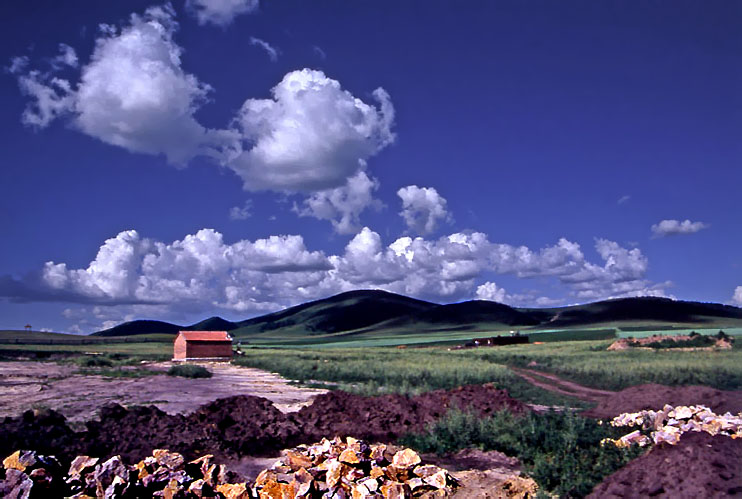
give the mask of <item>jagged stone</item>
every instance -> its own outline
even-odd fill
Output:
[[[24,471],[28,468],[36,464],[37,460],[37,456],[36,452],[27,450],[18,450],[3,460],[3,465],[6,470],[11,469],[15,469],[20,471]]]
[[[83,456],[77,456],[72,462],[68,471],[68,475],[73,478],[79,478],[83,475],[93,470],[98,463],[100,458],[81,455]]]
[[[394,454],[392,461],[392,463],[396,468],[405,469],[413,467],[417,465],[421,462],[421,458],[414,450],[410,449],[404,449]]]
[[[6,469],[5,480],[0,481],[0,497],[11,499],[26,499],[30,497],[33,482],[29,476],[22,471],[15,468]]]
[[[221,493],[227,499],[249,499],[250,497],[249,489],[246,483],[240,483],[236,484],[222,484],[217,487],[217,492]]]
[[[170,469],[174,470],[178,470],[184,465],[185,461],[182,455],[178,453],[169,451],[165,449],[155,449],[153,452],[153,456],[157,462],[160,466],[164,466]]]

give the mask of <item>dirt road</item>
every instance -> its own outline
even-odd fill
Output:
[[[293,386],[285,379],[275,374],[256,369],[221,363],[202,364],[213,372],[213,377],[206,379],[191,379],[165,375],[170,363],[154,363],[141,366],[147,369],[160,371],[164,374],[137,378],[110,378],[101,376],[76,374],[78,367],[47,362],[30,362],[0,362],[0,418],[7,416],[16,416],[28,409],[49,408],[59,411],[71,422],[81,422],[94,418],[98,409],[106,403],[115,402],[124,405],[153,405],[170,414],[189,413],[205,403],[221,398],[237,395],[253,395],[270,399],[281,412],[293,412],[310,403],[312,398],[326,390],[309,389]]]
[[[590,402],[599,402],[616,394],[616,392],[591,388],[570,381],[564,380],[553,374],[529,369],[519,368],[510,368],[514,373],[520,376],[530,383],[546,390]]]

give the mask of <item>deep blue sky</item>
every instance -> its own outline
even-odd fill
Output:
[[[739,205],[742,167],[742,3],[731,1],[688,2],[384,1],[262,1],[257,9],[211,23],[196,6],[174,0],[170,14],[145,14],[148,7],[167,5],[148,1],[7,1],[0,5],[1,120],[0,201],[0,329],[35,328],[86,332],[130,318],[157,318],[184,323],[212,315],[238,319],[355,287],[379,287],[440,302],[486,297],[517,305],[561,305],[617,296],[651,294],[742,305],[742,251],[742,209]],[[246,99],[272,99],[271,88],[304,68],[327,93],[322,101],[278,100],[275,112],[258,125],[237,126]],[[155,25],[164,33],[152,46],[183,51],[170,67],[176,79],[160,81],[156,97],[151,82],[139,89],[140,71],[153,55],[129,44],[130,52],[113,51],[124,36]],[[203,130],[239,130],[243,157],[229,159],[222,141],[212,157],[194,153],[175,161],[161,153],[186,150],[195,141],[180,130],[186,121]],[[69,81],[68,100],[41,126],[22,121],[23,113],[55,79]],[[182,91],[173,85],[188,77],[211,89],[183,115],[173,117],[159,104]],[[379,186],[343,209],[327,201],[333,188],[342,196],[346,179],[359,174]],[[220,243],[200,249],[175,243],[208,228],[224,236]],[[361,134],[317,122],[315,116],[358,119],[368,128]],[[91,264],[104,242],[129,229],[138,232],[114,252]],[[109,127],[125,128],[139,145],[113,145]],[[403,236],[422,238],[407,256],[388,247]],[[62,42],[75,50],[76,64],[52,63]],[[137,114],[120,111],[116,100],[136,96]],[[285,235],[302,236],[303,244],[282,239],[267,247],[256,240]],[[385,114],[374,90],[384,88],[395,115]],[[312,195],[332,214],[323,217],[303,203]],[[473,249],[457,243],[474,232],[487,242]],[[333,104],[355,102],[364,109],[361,117]],[[409,225],[401,215],[403,200],[397,191],[410,185],[406,207]],[[563,238],[580,250],[548,251]],[[260,144],[274,147],[268,160],[256,159]],[[36,92],[21,88],[36,69]],[[249,201],[248,218],[229,217]],[[286,160],[282,152],[295,147],[300,159]],[[118,28],[107,34],[98,29],[101,22]],[[274,61],[258,40],[277,50]],[[287,171],[297,172],[299,181],[288,184]],[[344,209],[350,211],[347,225],[339,224]]]

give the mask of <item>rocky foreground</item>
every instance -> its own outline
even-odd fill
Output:
[[[287,450],[271,468],[263,470],[252,483],[237,481],[224,465],[214,463],[213,456],[209,455],[187,462],[181,454],[159,448],[135,465],[127,466],[118,455],[106,460],[88,456],[76,456],[65,474],[58,459],[31,451],[17,451],[4,459],[0,479],[0,496],[19,499],[69,497],[76,498],[133,498],[154,497],[177,498],[271,499],[305,498],[364,499],[444,498],[455,496],[461,484],[446,469],[423,462],[421,457],[411,449],[400,449],[382,444],[372,445],[351,437],[344,440],[336,437],[332,441],[325,439],[316,444]],[[497,484],[498,497],[528,497],[537,491],[536,483],[529,479],[513,476]],[[478,490],[472,487],[470,495],[465,490],[462,497],[480,496]]]

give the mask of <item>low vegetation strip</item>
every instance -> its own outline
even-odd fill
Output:
[[[619,435],[615,428],[569,413],[530,413],[520,416],[504,411],[485,418],[470,413],[454,410],[428,427],[424,432],[408,434],[401,439],[400,443],[422,452],[451,453],[461,449],[475,447],[485,450],[496,450],[518,458],[524,465],[523,471],[537,482],[542,490],[563,497],[581,497],[589,494],[596,484],[643,452],[638,448],[619,448],[615,446],[601,446],[601,440]]]
[[[238,364],[277,372],[283,376],[313,386],[321,382],[323,387],[338,388],[358,394],[373,395],[388,393],[417,394],[439,389],[451,389],[465,385],[492,383],[499,388],[506,388],[511,396],[522,401],[546,405],[556,405],[583,406],[582,402],[575,398],[554,394],[530,384],[516,375],[503,365],[491,362],[472,362],[472,357],[441,348],[405,349],[376,348],[372,349],[334,349],[312,350],[254,349],[246,351],[246,355],[235,360]]]
[[[724,351],[701,351],[645,350],[607,351],[610,341],[581,341],[543,344],[539,345],[519,345],[452,353],[456,355],[466,354],[471,362],[483,361],[524,368],[530,367],[555,374],[568,380],[595,388],[607,390],[620,390],[636,385],[655,383],[674,386],[689,385],[703,385],[725,390],[742,389],[742,349],[736,348]]]

